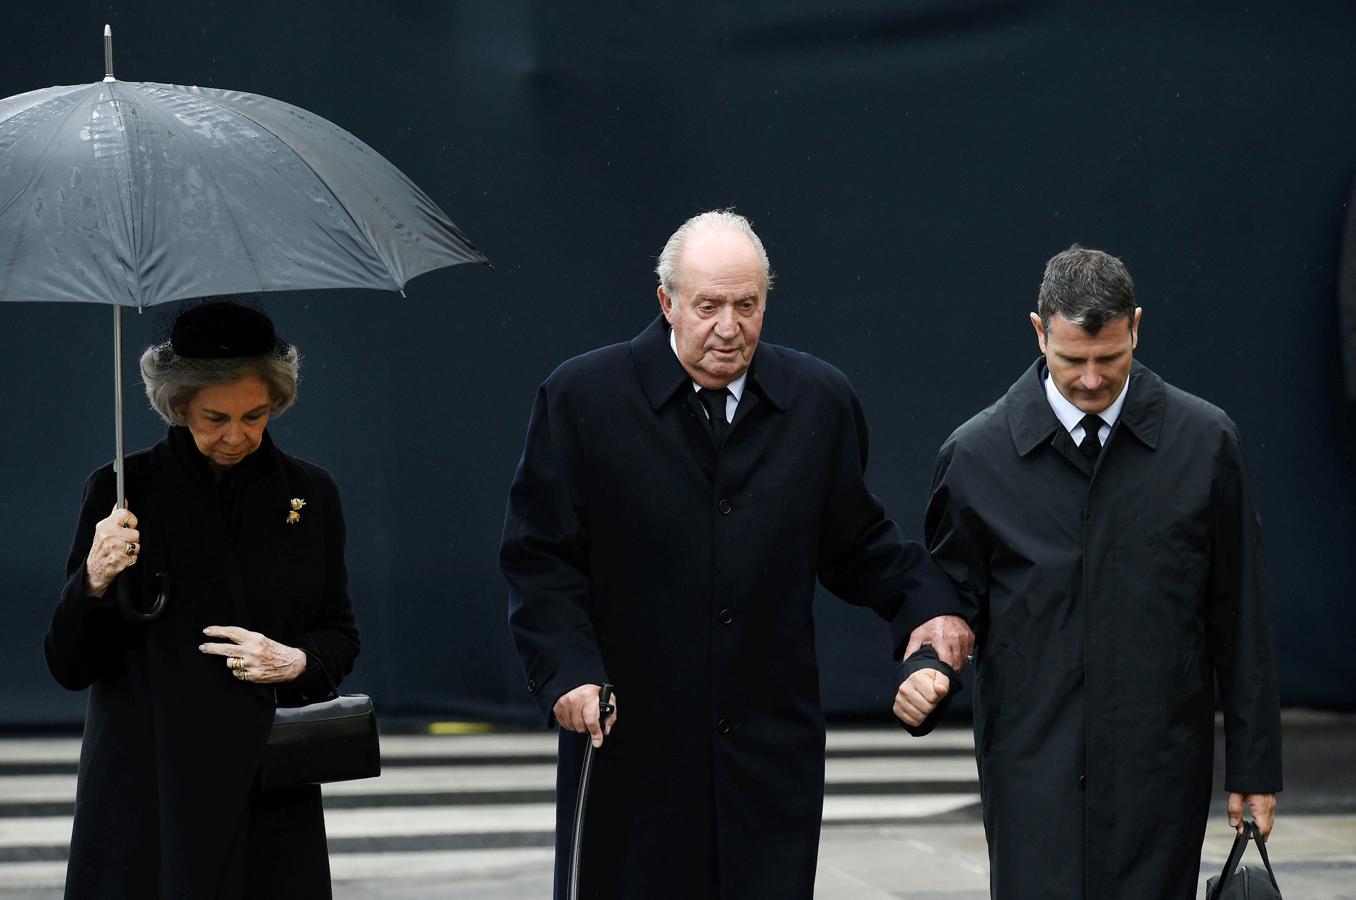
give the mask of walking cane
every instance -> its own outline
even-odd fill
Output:
[[[590,738],[586,746],[584,760],[582,766],[574,822],[568,878],[567,900],[579,900],[580,867],[584,820],[595,748]],[[599,696],[599,724],[600,728],[615,708],[611,702],[613,687],[609,684],[603,684]]]

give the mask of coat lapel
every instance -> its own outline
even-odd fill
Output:
[[[682,387],[687,387],[690,393],[691,380],[669,345],[668,323],[659,315],[651,324],[630,342],[632,357],[642,388],[653,410],[658,411],[668,403]]]
[[[1122,425],[1151,450],[1156,450],[1159,442],[1167,403],[1167,391],[1163,381],[1156,373],[1136,361],[1132,368],[1129,391],[1115,430],[1119,430]]]
[[[1087,461],[1051,409],[1042,380],[1043,358],[1038,358],[1009,390],[1006,396],[1007,419],[1014,446],[1020,456],[1025,456],[1047,442],[1072,465],[1091,478],[1096,471]],[[1115,445],[1117,436],[1127,430],[1150,449],[1156,449],[1161,431],[1166,402],[1166,389],[1160,377],[1136,361],[1132,366],[1129,389],[1121,413],[1112,429],[1098,463],[1098,468]]]
[[[183,595],[184,601],[204,605],[203,614],[215,624],[231,624],[239,614],[240,591],[231,591],[229,602],[222,606],[219,593],[195,590],[185,583],[187,572],[215,571],[223,577],[235,570],[235,556],[231,539],[219,513],[216,499],[203,471],[196,470],[191,453],[196,453],[185,430],[171,429],[170,436],[155,447],[155,476],[152,482],[154,513],[161,526],[165,545],[165,563],[174,595]],[[171,603],[181,602],[178,596],[171,596]]]
[[[761,344],[751,364],[743,395],[736,411],[736,415],[731,427],[731,432],[745,420],[751,418],[757,410],[760,414],[785,410],[790,378],[784,360],[779,354],[781,348],[770,344]]]
[[[785,369],[773,346],[760,347],[750,368],[748,380],[722,446],[718,447],[704,409],[692,388],[692,381],[673,352],[669,342],[669,328],[664,318],[660,316],[630,342],[632,358],[643,392],[652,409],[658,414],[677,397],[683,409],[683,433],[694,458],[708,480],[714,480],[718,458],[736,440],[747,440],[754,422],[767,410],[783,409],[787,378]]]
[[[749,389],[749,382],[746,382],[746,387],[739,402],[736,407],[735,415],[727,430],[726,440],[727,442],[732,438],[740,424],[749,418],[759,403],[758,391]]]
[[[1066,430],[1062,427],[1046,396],[1042,378],[1044,359],[1040,356],[1010,388],[1005,398],[1006,412],[1011,438],[1019,456],[1027,456],[1039,447],[1048,444],[1079,471],[1091,478],[1092,470]]]
[[[1084,457],[1082,452],[1074,442],[1071,435],[1062,427],[1057,427],[1050,441],[1052,448],[1074,466],[1090,478],[1094,475],[1095,467]]]

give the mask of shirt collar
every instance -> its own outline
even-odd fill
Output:
[[[737,403],[741,400],[748,375],[747,368],[739,377],[726,386]],[[676,358],[678,354],[676,344],[676,336],[673,330],[669,329],[669,344]],[[691,381],[694,393],[702,388],[697,382]]]
[[[1046,397],[1056,416],[1065,430],[1071,433],[1079,425],[1086,414],[1067,399],[1058,389],[1050,377],[1048,368],[1042,372]],[[1125,403],[1131,378],[1127,378],[1126,382],[1116,400],[1106,409],[1096,415],[1109,427],[1115,424]]]

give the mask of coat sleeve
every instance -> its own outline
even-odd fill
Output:
[[[865,419],[855,394],[849,389],[850,417],[836,446],[821,526],[818,575],[825,587],[847,602],[870,607],[890,624],[894,659],[901,659],[911,632],[919,625],[939,615],[960,615],[963,609],[953,589],[920,542],[906,540],[867,487],[865,477],[868,455],[868,434]]]
[[[1218,679],[1226,736],[1225,790],[1233,792],[1270,793],[1281,790],[1281,726],[1264,571],[1260,520],[1255,509],[1236,431],[1230,422],[1218,452],[1212,496],[1212,551],[1206,615],[1206,638]]]
[[[337,485],[328,473],[320,472],[317,480],[325,517],[324,584],[321,603],[315,618],[300,635],[296,644],[307,654],[307,668],[296,681],[279,689],[280,701],[285,705],[297,705],[325,699],[351,671],[360,649],[360,637],[349,592],[346,562],[346,528]]]
[[[96,524],[109,515],[115,503],[116,483],[111,469],[101,469],[90,475],[85,484],[80,512],[66,566],[67,577],[44,642],[44,650],[50,672],[58,683],[69,690],[80,690],[121,670],[126,625],[116,603],[116,585],[109,588],[101,598],[91,598],[85,591],[86,572],[85,561],[91,547]],[[119,578],[136,578],[137,570],[133,566]]]
[[[527,684],[547,722],[551,722],[553,706],[562,695],[584,684],[606,684],[607,678],[589,612],[590,605],[586,497],[571,470],[570,457],[575,450],[558,410],[553,410],[549,388],[544,384],[536,396],[523,452],[510,490],[499,560],[509,587],[509,624],[527,676]]]
[[[924,519],[924,538],[933,559],[950,580],[962,603],[963,614],[975,629],[978,641],[982,644],[987,605],[991,549],[986,530],[965,498],[963,478],[955,469],[957,443],[954,437],[940,447],[935,468],[932,487]]]
[[[956,448],[954,439],[945,443],[939,451],[929,500],[924,519],[924,535],[927,546],[935,562],[951,582],[961,602],[962,614],[976,630],[982,643],[982,613],[987,594],[989,552],[983,531],[960,497],[953,479],[952,465]],[[923,736],[932,731],[962,686],[959,674],[940,661],[931,645],[925,645],[901,663],[899,678],[901,683],[921,668],[932,668],[943,672],[951,681],[950,692],[927,719],[916,728],[901,724],[913,736]]]

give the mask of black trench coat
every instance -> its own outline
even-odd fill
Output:
[[[185,429],[174,428],[166,440],[126,458],[128,507],[137,515],[142,547],[137,565],[126,571],[135,590],[151,598],[163,582],[155,573],[169,572],[170,602],[163,617],[150,625],[126,623],[116,607],[114,587],[97,601],[84,595],[85,561],[95,526],[114,506],[115,479],[110,465],[90,475],[67,567],[69,577],[44,644],[50,670],[58,682],[72,691],[90,687],[66,890],[66,899],[209,900],[241,898],[248,868],[254,884],[264,866],[269,888],[292,900],[331,896],[320,791],[315,786],[261,794],[251,789],[275,708],[275,688],[236,681],[220,657],[200,653],[207,625],[238,625],[304,650],[310,659],[304,676],[276,690],[276,702],[295,706],[330,693],[322,666],[337,680],[350,671],[358,650],[358,635],[347,590],[344,526],[336,484],[326,471],[275,449],[269,437],[223,481],[237,526],[231,534],[206,463]],[[307,501],[296,524],[286,523],[292,497]]]
[[[1261,537],[1235,427],[1223,412],[1134,364],[1126,402],[1093,472],[1047,402],[1038,360],[1003,398],[959,428],[941,448],[925,525],[934,556],[974,605],[981,648],[976,666],[975,732],[994,898],[1193,898],[1212,778],[1215,683],[1223,704],[1227,742],[1226,790],[1271,793],[1281,788],[1280,727],[1263,572]]]
[[[809,355],[760,342],[735,420],[719,452],[661,317],[633,340],[578,357],[562,365],[539,389],[508,505],[501,560],[510,588],[510,624],[526,669],[527,685],[547,718],[560,695],[583,684],[610,682],[616,687],[620,716],[596,763],[584,842],[583,885],[588,898],[795,900],[812,896],[822,806],[824,743],[812,614],[815,578],[846,601],[870,607],[892,624],[894,642],[863,652],[897,651],[915,626],[935,615],[958,612],[960,600],[919,543],[904,541],[864,484],[867,430],[858,402],[842,373]],[[557,897],[562,890],[584,738],[562,731],[557,786]]]

